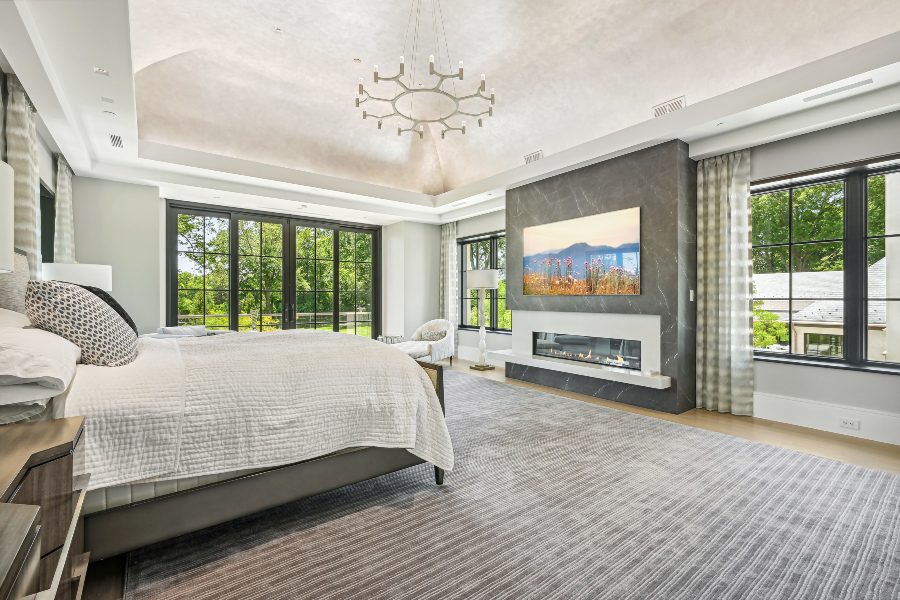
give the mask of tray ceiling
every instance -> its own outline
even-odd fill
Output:
[[[497,92],[496,116],[464,137],[397,137],[390,126],[378,132],[373,121],[364,121],[352,103],[358,77],[370,78],[373,63],[391,73],[401,52],[411,66],[413,53],[401,47],[409,13],[409,3],[258,1],[244,0],[143,0],[130,2],[131,42],[140,140],[434,195],[479,181],[522,164],[524,155],[539,149],[549,155],[649,119],[653,105],[684,94],[691,105],[896,31],[900,17],[900,4],[894,0],[871,0],[865,9],[837,0],[811,2],[686,0],[673,3],[625,0],[446,2],[442,5],[451,61],[465,60],[468,85],[475,86],[482,71]],[[430,16],[423,13],[418,65],[434,54]]]

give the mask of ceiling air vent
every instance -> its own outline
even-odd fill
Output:
[[[539,150],[528,154],[524,156],[524,161],[526,165],[539,160],[543,158],[543,154],[542,150]]]
[[[681,109],[686,106],[686,100],[684,95],[667,101],[652,107],[653,114],[654,118],[663,116]]]
[[[855,89],[861,87],[873,84],[874,82],[872,78],[867,78],[869,79],[859,81],[820,93],[803,98],[803,102],[812,102],[818,100],[837,94]]]
[[[120,149],[124,148],[122,137],[119,135],[110,133],[109,136],[110,143],[112,147]]]

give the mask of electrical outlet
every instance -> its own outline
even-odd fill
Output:
[[[841,417],[839,424],[841,428],[856,430],[860,430],[860,422],[858,419],[847,417]]]

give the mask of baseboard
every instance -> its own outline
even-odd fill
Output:
[[[479,348],[470,346],[458,345],[456,356],[460,359],[475,362],[479,361]],[[504,361],[490,359],[488,362],[496,366],[501,369],[503,369],[505,365]]]
[[[840,434],[893,444],[900,445],[900,413],[861,408],[801,398],[756,392],[754,396],[754,416],[759,418],[827,431]],[[859,430],[840,428],[839,423],[842,418],[856,419],[859,424]]]

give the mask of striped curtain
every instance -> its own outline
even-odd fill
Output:
[[[749,189],[750,154],[747,150],[703,160],[698,164],[697,191],[698,215],[697,233],[698,241],[697,407],[743,415],[753,415],[753,360],[751,306],[750,196]]]
[[[7,162],[14,170],[14,214],[15,226],[14,241],[15,247],[25,252],[28,260],[30,277],[37,280],[40,275],[41,263],[40,204],[37,149],[37,137],[34,110],[18,78],[13,75],[7,75],[8,95],[6,110],[6,128]]]
[[[54,243],[54,262],[71,263],[75,262],[74,254],[74,223],[72,199],[72,171],[67,162],[62,156],[58,156],[57,164],[55,232]]]
[[[456,244],[457,234],[457,222],[452,222],[441,225],[441,241],[439,303],[440,317],[449,320],[455,329],[459,321],[458,314],[458,300],[459,296],[458,283],[459,272],[458,265],[458,253]],[[453,336],[455,344],[458,348],[458,334]]]
[[[4,105],[7,95],[7,82],[6,75],[0,71],[0,161],[7,162],[6,147],[5,120],[5,114]]]

